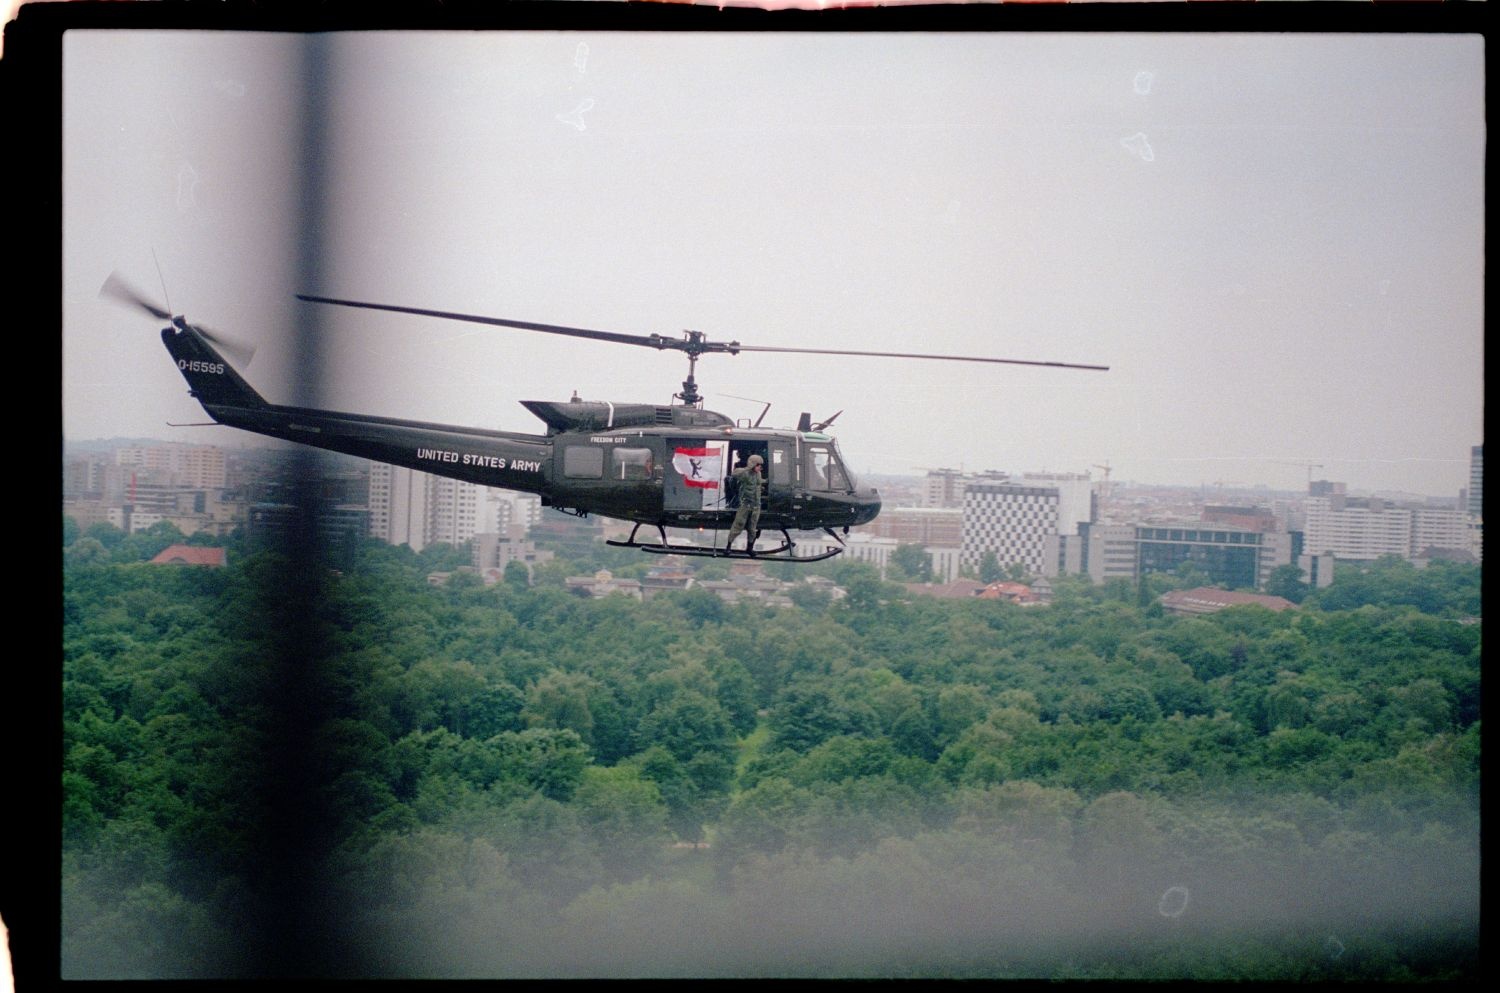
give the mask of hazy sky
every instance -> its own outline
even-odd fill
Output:
[[[1117,481],[1304,485],[1309,472],[1358,487],[1455,495],[1467,482],[1469,446],[1483,441],[1483,39],[1459,35],[355,33],[327,38],[328,118],[321,123],[323,276],[312,286],[295,269],[307,222],[296,214],[303,35],[75,30],[64,37],[64,433],[70,439],[139,435],[232,444],[253,438],[224,428],[167,428],[205,419],[160,343],[154,321],[96,297],[112,269],[160,298],[155,252],[174,311],[257,344],[245,376],[271,401],[292,401],[296,336],[318,333],[326,356],[325,402],[336,409],[541,432],[522,398],[666,402],[687,371],[675,354],[295,302],[296,291],[644,334],[694,329],[747,344],[961,353],[1111,365],[1109,373],[869,359],[706,355],[697,372],[710,408],[753,418],[767,399],[776,425],[844,410],[834,428],[855,470],[907,473],[938,466],[1079,472],[1108,462]]]

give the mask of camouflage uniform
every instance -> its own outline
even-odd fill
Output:
[[[764,461],[759,454],[749,456],[746,467],[734,471],[733,476],[737,480],[739,505],[726,544],[726,550],[731,548],[736,537],[743,531],[747,531],[747,551],[752,550],[758,530],[763,479],[759,470]]]

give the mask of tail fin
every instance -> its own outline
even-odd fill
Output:
[[[246,408],[267,406],[266,402],[213,347],[197,329],[179,319],[173,326],[162,329],[163,342],[190,386],[190,393],[206,407],[223,406]]]

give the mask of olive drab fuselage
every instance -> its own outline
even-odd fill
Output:
[[[177,319],[162,331],[163,341],[204,410],[219,424],[474,483],[538,494],[544,506],[666,528],[728,528],[736,507],[725,499],[725,478],[755,453],[764,459],[761,529],[844,529],[873,520],[881,507],[876,490],[860,485],[844,464],[834,439],[820,432],[740,426],[723,415],[694,406],[532,401],[522,403],[548,426],[544,435],[471,428],[266,403],[193,326]]]
[[[684,528],[727,526],[739,505],[734,495],[725,495],[727,478],[755,453],[764,459],[760,526],[764,529],[813,529],[851,526],[871,521],[879,511],[879,498],[873,489],[859,487],[843,465],[834,440],[825,434],[781,429],[758,429],[728,425],[709,431],[686,431],[675,428],[631,428],[595,433],[564,433],[553,436],[553,464],[550,503],[641,523]],[[694,480],[695,465],[702,478]]]

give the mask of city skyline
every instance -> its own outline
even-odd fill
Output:
[[[1248,480],[1231,485],[1220,481],[1143,481],[1111,474],[1107,481],[1098,464],[1078,469],[1077,474],[1088,475],[1096,488],[1100,486],[1200,490],[1211,487],[1223,493],[1254,494],[1263,491],[1267,494],[1309,496],[1309,484],[1315,482],[1333,482],[1347,485],[1350,495],[1377,495],[1381,493],[1398,493],[1416,497],[1457,501],[1460,494],[1376,488],[1363,485],[1357,480],[1327,480],[1321,474],[1295,485],[1278,487],[1264,481]],[[214,446],[228,451],[245,450],[269,450],[291,452],[304,447],[296,443],[229,429],[218,429],[227,439],[218,442],[191,441],[153,436],[120,436],[93,438],[64,438],[64,449],[74,448],[75,453],[107,450],[132,444],[187,445]],[[931,470],[964,474],[1003,473],[1018,481],[1027,475],[1049,473],[1039,468],[986,466],[982,468],[957,466],[915,468],[908,472],[879,472],[866,474],[874,477],[905,480],[919,486]],[[327,457],[346,461],[377,463],[363,457],[324,452]],[[492,487],[506,493],[523,495],[523,491]]]
[[[345,313],[294,301],[298,291],[643,334],[693,329],[746,344],[951,353],[1111,365],[1107,373],[877,360],[710,355],[697,370],[710,407],[752,420],[769,400],[772,424],[844,410],[834,428],[855,471],[912,475],[931,465],[1097,473],[1146,485],[1254,485],[1301,491],[1310,477],[1450,498],[1467,485],[1470,446],[1483,443],[1483,39],[1464,35],[671,35],[590,33],[293,35],[72,31],[64,38],[64,436],[161,436],[164,424],[205,420],[154,334],[155,322],[97,298],[112,270],[179,312],[258,346],[244,376],[272,402],[296,402],[301,340],[322,344],[321,402],[332,409],[540,433],[517,400],[568,397],[665,403],[687,369],[679,357],[387,314]],[[327,252],[317,286],[297,275],[300,90],[292,82],[310,43],[328,57],[319,234]],[[181,428],[167,440],[234,445],[229,428]]]

